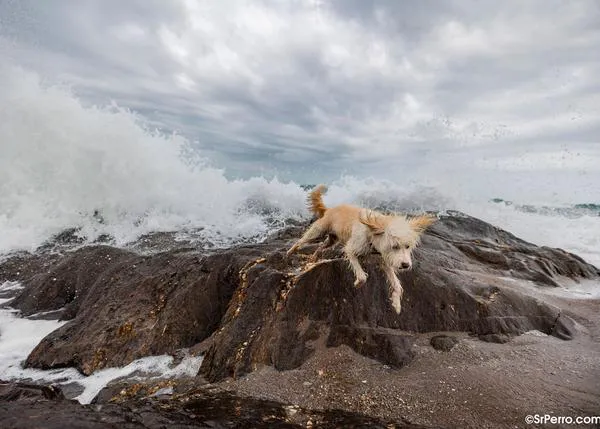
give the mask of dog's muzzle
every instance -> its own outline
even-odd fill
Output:
[[[401,266],[396,268],[395,271],[398,273],[409,271],[412,267],[411,265],[407,264],[402,264]]]

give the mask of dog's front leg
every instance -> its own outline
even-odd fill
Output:
[[[390,285],[391,292],[390,299],[393,307],[398,315],[401,311],[401,304],[403,293],[403,289],[400,281],[397,277],[394,268],[388,265],[384,265],[384,271],[388,281]]]
[[[357,255],[353,251],[351,247],[347,246],[343,249],[354,273],[355,277],[354,286],[359,287],[365,283],[367,279],[367,275],[360,264]]]

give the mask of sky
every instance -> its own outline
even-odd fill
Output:
[[[200,152],[233,177],[274,176],[303,183],[314,183],[350,175],[464,188],[466,192],[489,192],[498,195],[507,187],[569,198],[600,201],[600,3],[596,0],[561,1],[549,0],[422,0],[418,1],[374,0],[225,0],[213,1],[179,0],[0,0],[0,54],[9,62],[40,73],[46,80],[67,83],[87,105],[118,105],[131,109],[165,132],[176,132],[193,141]]]

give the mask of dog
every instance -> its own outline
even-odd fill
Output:
[[[411,253],[420,240],[421,234],[438,219],[431,215],[422,215],[410,218],[403,215],[389,215],[351,205],[344,205],[328,208],[323,204],[323,195],[327,190],[326,185],[319,185],[310,192],[308,199],[309,210],[318,218],[294,245],[287,252],[288,258],[304,245],[326,235],[326,239],[313,254],[315,260],[323,250],[339,241],[343,246],[343,250],[355,276],[354,287],[360,287],[367,281],[367,274],[360,264],[358,257],[374,251],[382,256],[382,267],[390,287],[390,301],[397,314],[401,312],[403,289],[395,271],[409,270],[412,266]]]

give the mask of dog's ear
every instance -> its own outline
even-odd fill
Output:
[[[438,220],[434,215],[425,214],[427,215],[422,215],[409,219],[409,223],[412,229],[420,234],[422,232]]]
[[[368,227],[374,235],[380,235],[384,233],[385,229],[385,225],[381,221],[376,214],[375,214],[370,210],[366,211],[362,211],[359,216],[359,221]]]

